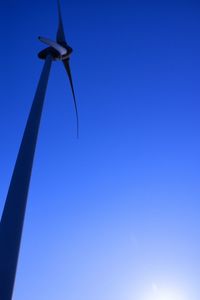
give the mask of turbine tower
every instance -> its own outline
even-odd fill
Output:
[[[20,247],[22,233],[25,214],[28,194],[34,157],[40,123],[48,80],[52,63],[52,61],[62,61],[66,70],[68,76],[72,91],[76,115],[77,125],[77,137],[79,131],[78,114],[69,61],[72,51],[73,51],[66,41],[61,14],[60,2],[57,0],[59,21],[56,40],[56,41],[41,37],[38,39],[49,46],[38,54],[39,58],[45,60],[43,68],[33,102],[26,125],[15,165],[10,184],[0,223],[0,300],[11,300],[12,298],[14,284]]]

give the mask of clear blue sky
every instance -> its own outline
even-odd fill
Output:
[[[198,300],[200,292],[199,284],[200,272],[200,158],[200,4],[196,1],[144,1],[119,0],[99,1],[62,0],[61,4],[64,24],[68,42],[74,49],[71,63],[80,116],[80,139],[76,140],[76,124],[71,92],[65,71],[61,63],[54,63],[51,72],[33,171],[14,296],[13,300],[67,300]],[[0,205],[2,209],[23,131],[43,64],[36,56],[43,46],[36,38],[40,35],[54,38],[57,28],[57,15],[55,0],[15,1],[7,0],[0,3],[1,66],[0,71],[1,84],[0,153]],[[159,298],[157,290],[164,295]],[[175,296],[175,291],[183,296]]]

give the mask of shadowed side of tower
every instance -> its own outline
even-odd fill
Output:
[[[12,296],[16,272],[23,226],[27,200],[33,162],[39,128],[42,112],[45,95],[49,76],[52,62],[52,58],[49,54],[46,58],[36,92],[28,119],[19,151],[13,173],[8,192],[1,220],[0,225],[0,300],[11,300]]]

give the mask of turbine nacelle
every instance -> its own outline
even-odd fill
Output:
[[[59,43],[51,40],[44,37],[38,37],[40,41],[49,46],[49,47],[39,52],[38,57],[41,59],[46,59],[47,56],[50,55],[52,56],[54,60],[59,60],[63,61],[69,58],[72,52],[73,51],[71,47],[66,44],[62,43],[62,45]]]

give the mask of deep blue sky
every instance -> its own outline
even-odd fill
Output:
[[[198,300],[200,292],[199,284],[200,272],[200,203],[200,116],[200,4],[196,1],[97,1],[63,0],[61,4],[64,24],[69,43],[74,49],[71,63],[80,116],[80,139],[76,140],[76,126],[71,92],[63,66],[59,63],[54,63],[51,72],[33,171],[15,291],[13,300],[67,300],[167,300],[156,297],[157,289],[170,291],[176,288],[184,296],[167,298],[169,300]],[[23,131],[43,64],[36,55],[44,46],[36,39],[40,35],[54,38],[57,28],[56,1],[36,1],[8,0],[0,3],[1,66],[0,71],[1,84],[0,153],[0,204],[2,209]]]

